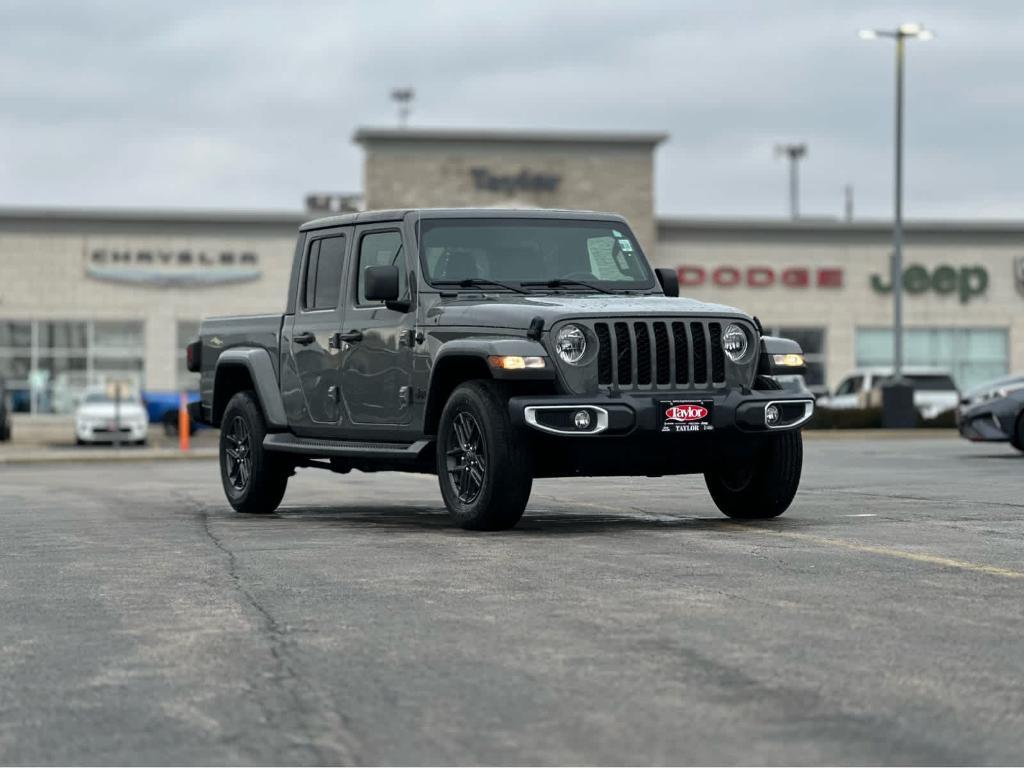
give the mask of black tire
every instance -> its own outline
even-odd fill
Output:
[[[10,441],[11,437],[11,428],[9,424],[0,424],[0,442],[5,442]]]
[[[802,465],[802,437],[799,430],[791,430],[756,437],[761,442],[747,465],[736,467],[730,462],[730,469],[704,473],[706,484],[716,505],[729,518],[746,520],[774,518],[782,514],[790,505],[799,487]],[[772,379],[758,376],[754,388],[758,390],[780,390],[781,386]]]
[[[289,465],[278,456],[264,450],[263,441],[266,434],[266,424],[255,393],[249,390],[240,392],[233,396],[226,407],[221,423],[220,446],[220,463],[222,482],[228,501],[236,511],[248,514],[268,514],[275,511],[283,498],[291,470]]]
[[[1024,452],[1024,412],[1023,410],[1016,420],[1014,431],[1011,436],[1010,442],[1013,447],[1019,451]]]
[[[458,386],[447,401],[440,419],[436,452],[439,484],[447,508],[454,523],[463,529],[495,531],[511,528],[520,520],[529,498],[532,487],[532,476],[523,438],[512,426],[508,412],[507,401],[496,384],[490,381],[471,381]]]

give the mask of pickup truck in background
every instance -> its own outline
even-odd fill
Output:
[[[200,401],[189,406],[193,420],[219,427],[222,484],[230,504],[240,512],[274,512],[297,469],[435,472],[453,522],[468,529],[505,529],[521,519],[535,477],[703,474],[712,497],[724,514],[741,519],[774,517],[787,509],[799,485],[802,461],[801,427],[815,407],[807,393],[783,391],[771,376],[804,372],[803,356],[796,342],[764,336],[758,321],[734,308],[679,298],[675,271],[651,269],[626,221],[617,215],[570,211],[455,209],[381,211],[333,216],[300,227],[284,313],[207,319],[187,351],[189,369],[200,373]]]

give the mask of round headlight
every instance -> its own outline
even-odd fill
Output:
[[[564,362],[577,366],[585,355],[587,343],[585,333],[579,326],[570,324],[563,327],[556,336],[555,345],[557,354]]]
[[[723,349],[728,356],[733,362],[737,362],[743,359],[747,352],[749,345],[747,334],[742,327],[736,324],[730,324],[726,328],[722,336],[722,343]]]

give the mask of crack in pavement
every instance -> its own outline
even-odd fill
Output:
[[[289,650],[295,643],[289,638],[287,628],[280,623],[270,611],[241,580],[237,556],[211,528],[209,513],[202,504],[183,496],[183,500],[192,508],[206,536],[227,560],[227,574],[234,588],[258,615],[260,633],[267,642],[276,670],[270,679],[289,699],[293,706],[286,708],[297,715],[291,725],[301,732],[302,741],[292,745],[307,753],[303,762],[319,764],[354,765],[364,762],[356,758],[354,748],[338,739],[337,731],[343,730],[342,723],[336,723],[334,729],[318,729],[317,733],[330,733],[335,737],[330,745],[324,745],[316,739],[309,722],[312,717],[331,712],[330,707],[314,708],[306,705],[300,690],[312,691],[312,687],[305,682],[289,657]],[[279,712],[268,706],[261,696],[257,703],[269,724],[279,720]],[[297,762],[293,756],[285,762]],[[339,721],[342,717],[333,713]]]

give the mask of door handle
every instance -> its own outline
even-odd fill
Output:
[[[337,337],[339,341],[348,342],[352,343],[361,341],[363,338],[363,332],[359,330],[355,330],[343,333],[338,333]]]
[[[308,331],[293,336],[293,342],[302,345],[307,345],[312,343],[317,339],[314,333]]]

